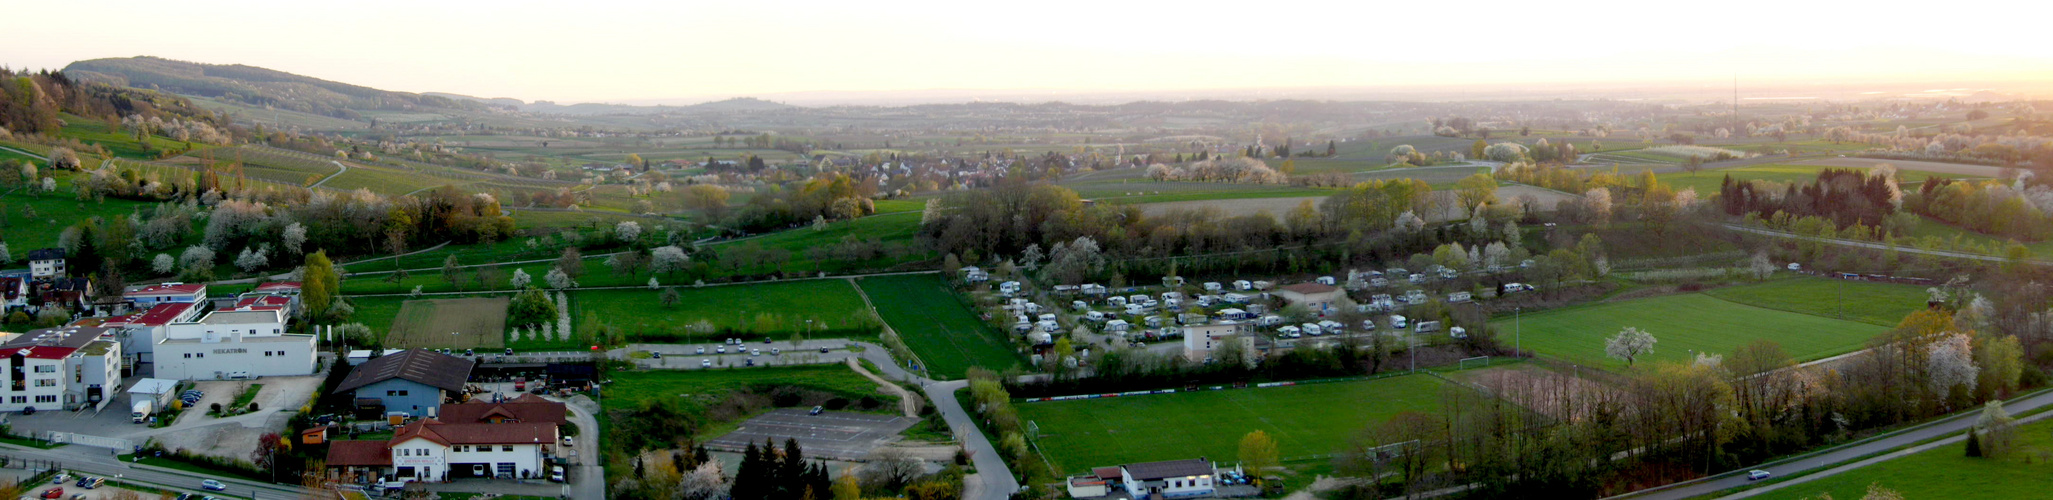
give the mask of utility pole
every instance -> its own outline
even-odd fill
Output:
[[[1515,307],[1515,350],[1519,355],[1523,355],[1522,346],[1522,326],[1521,317],[1522,307]]]

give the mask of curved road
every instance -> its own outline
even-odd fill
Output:
[[[1716,476],[1610,497],[1606,499],[1681,500],[1708,495],[1753,484],[1745,475],[1748,470],[1765,470],[1780,477],[1829,468],[1836,464],[1914,444],[1925,440],[1959,435],[1980,417],[1979,411],[1970,411],[1963,414],[1938,420],[1912,428],[1859,441],[1809,454],[1727,472]],[[2005,404],[2005,409],[2014,415],[2053,404],[2053,391],[2043,391],[2037,394],[2019,398]],[[1742,498],[1785,486],[1777,485],[1724,498]],[[1823,474],[1832,474],[1849,470],[1864,463],[1826,470]],[[2039,418],[2050,414],[2040,414],[2032,418]],[[1779,484],[1796,484],[1804,480]],[[1815,474],[1807,477],[1826,477]]]

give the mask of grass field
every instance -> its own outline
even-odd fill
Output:
[[[962,378],[969,368],[977,366],[1000,371],[1022,363],[1010,342],[976,317],[971,311],[960,304],[955,295],[937,275],[923,274],[862,278],[858,283],[873,303],[881,317],[927,365],[928,371],[937,378]]]
[[[864,305],[854,286],[844,279],[796,281],[770,284],[693,287],[676,287],[681,299],[675,307],[665,307],[660,300],[660,292],[652,290],[586,290],[571,293],[576,310],[573,318],[585,318],[587,313],[630,333],[663,333],[686,334],[691,326],[703,321],[717,329],[781,336],[811,328],[818,330],[840,330],[843,336],[848,329],[875,327],[877,321]],[[717,331],[698,335],[717,336]]]
[[[451,299],[411,300],[404,302],[397,313],[385,342],[389,348],[502,348],[506,346],[506,313],[510,299],[505,297],[483,297]]]
[[[147,209],[151,204],[136,201],[108,198],[103,201],[78,201],[73,193],[72,180],[79,174],[67,171],[53,171],[45,169],[47,173],[58,180],[58,192],[33,195],[26,189],[0,188],[0,241],[6,242],[15,259],[23,258],[29,250],[57,246],[59,236],[64,228],[86,218],[97,216],[106,219],[129,214],[134,211]]]
[[[1797,360],[1811,360],[1856,350],[1867,340],[1887,329],[1882,326],[1746,305],[1699,293],[1692,293],[1587,305],[1523,315],[1516,330],[1511,317],[1499,317],[1490,322],[1499,332],[1510,333],[1522,329],[1522,342],[1526,349],[1595,366],[1623,368],[1626,362],[1605,357],[1604,341],[1626,327],[1635,327],[1652,334],[1658,341],[1652,353],[1640,358],[1636,364],[1654,361],[1688,361],[1697,352],[1726,354],[1755,339],[1769,339],[1780,343],[1783,349]]]
[[[1768,500],[1820,499],[1825,493],[1840,499],[1861,499],[1870,483],[1893,490],[1910,499],[2011,498],[2045,498],[2053,488],[2053,460],[2046,460],[2046,455],[2053,452],[2053,421],[2042,420],[2019,427],[2016,452],[1999,459],[1965,457],[1963,443],[1940,446],[1925,451],[1777,490],[1753,497]]]
[[[1928,297],[1924,287],[1909,285],[1809,277],[1805,276],[1756,284],[1713,289],[1704,293],[1724,300],[1760,307],[1891,327],[1897,325],[1904,316],[1925,307]]]
[[[732,369],[623,371],[611,374],[602,399],[604,409],[634,408],[648,399],[723,394],[730,391],[757,386],[799,386],[835,393],[852,399],[867,396],[896,403],[897,398],[881,391],[875,382],[856,373],[844,365],[833,365]]]
[[[1046,402],[1016,403],[1022,418],[1040,425],[1039,445],[1058,471],[1069,473],[1083,472],[1092,467],[1206,456],[1219,461],[1232,461],[1237,454],[1238,440],[1249,431],[1263,430],[1276,440],[1280,456],[1286,459],[1334,452],[1358,431],[1378,424],[1403,411],[1433,412],[1438,408],[1445,383],[1431,376],[1411,375],[1373,380],[1312,384],[1287,387],[1190,392],[1173,394]]]

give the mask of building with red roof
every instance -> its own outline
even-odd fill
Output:
[[[184,302],[167,302],[157,304],[141,312],[106,319],[100,326],[118,329],[124,353],[138,363],[154,363],[155,345],[167,338],[170,324],[195,321],[202,309],[198,303]]]
[[[0,346],[0,359],[7,360],[6,369],[0,369],[0,412],[18,412],[30,409],[49,410],[89,408],[98,409],[113,401],[121,383],[121,345],[114,335],[118,330],[101,327],[61,327],[35,330],[8,338]]]
[[[390,440],[331,441],[326,464],[339,473],[386,476],[402,481],[442,482],[452,479],[474,477],[492,477],[521,479],[542,477],[561,437],[557,423],[516,421],[446,423],[433,417],[412,421],[399,428]]]

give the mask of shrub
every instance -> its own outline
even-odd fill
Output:
[[[831,410],[839,410],[847,407],[850,403],[849,399],[838,397],[830,399],[823,404],[824,408]]]
[[[858,402],[859,407],[863,409],[873,409],[880,406],[881,402],[872,396],[863,396]]]

